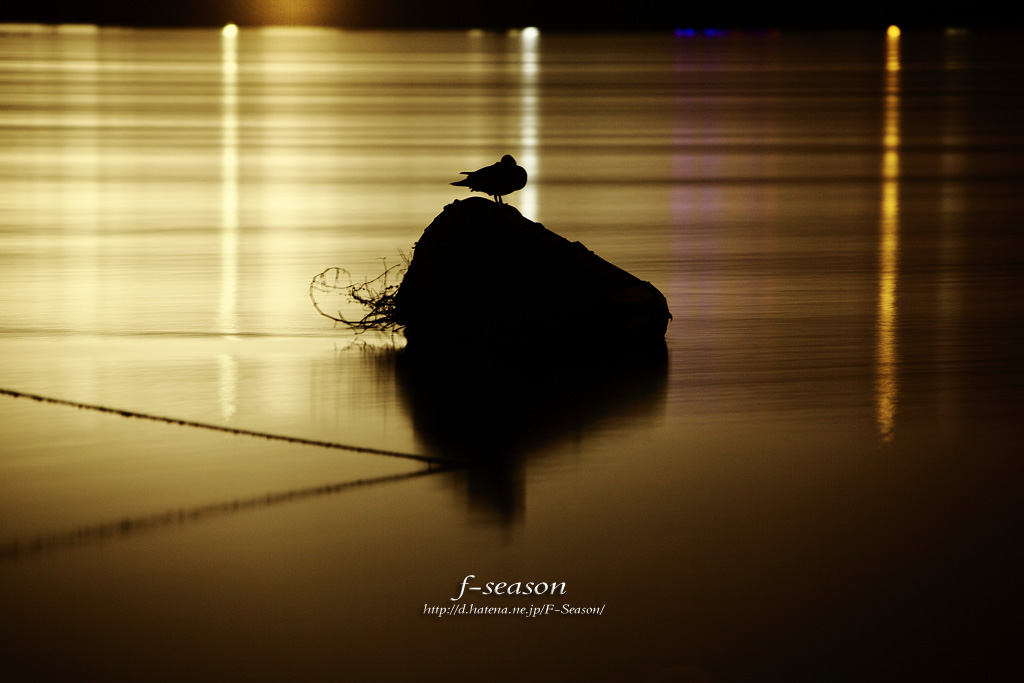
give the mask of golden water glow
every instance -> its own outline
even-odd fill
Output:
[[[891,441],[893,437],[898,398],[897,314],[898,310],[897,289],[898,284],[900,139],[899,30],[891,26],[887,40],[885,101],[883,136],[882,187],[879,252],[879,286],[877,320],[876,379],[875,413],[881,438],[885,441]]]
[[[332,24],[337,18],[341,8],[335,3],[328,3],[321,0],[254,0],[244,8],[247,17],[251,17],[255,23],[274,26],[319,26]]]

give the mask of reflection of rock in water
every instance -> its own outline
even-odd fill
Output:
[[[546,446],[572,440],[617,414],[650,415],[662,404],[667,380],[667,351],[663,342],[653,353],[630,357],[533,357],[525,359],[455,348],[445,353],[408,348],[396,352],[395,369],[401,393],[410,408],[415,431],[432,452],[466,460],[472,465],[458,476],[467,476],[471,502],[499,512],[505,520],[515,518],[524,506],[523,459]]]
[[[482,501],[509,519],[524,505],[521,459],[554,441],[581,434],[608,415],[649,411],[663,395],[668,358],[664,338],[671,315],[665,296],[651,284],[602,259],[578,242],[573,242],[522,216],[516,208],[477,197],[451,203],[425,228],[398,289],[384,284],[343,288],[351,298],[370,305],[370,315],[353,326],[374,329],[402,328],[410,346],[380,360],[392,359],[404,400],[410,408],[416,433],[438,456],[471,462],[466,474],[472,501]],[[311,282],[311,297],[321,314],[317,296],[335,291],[327,270]],[[468,330],[487,343],[470,348],[454,346],[452,337]]]

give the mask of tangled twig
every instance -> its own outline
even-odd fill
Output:
[[[336,267],[328,268],[314,277],[310,283],[309,295],[315,309],[323,316],[346,325],[360,332],[367,330],[396,331],[404,326],[395,321],[395,298],[402,278],[409,264],[409,258],[399,251],[403,263],[388,266],[385,259],[381,259],[385,266],[383,272],[375,278],[353,284],[349,271]],[[327,313],[321,306],[317,299],[318,293],[321,297],[343,295],[349,304],[359,304],[367,310],[361,319],[349,319],[339,309],[336,314]],[[342,273],[347,278],[348,284],[342,284]]]

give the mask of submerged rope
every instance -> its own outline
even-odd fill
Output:
[[[382,483],[399,481],[454,470],[453,466],[443,467],[433,467],[420,471],[351,481],[307,488],[270,493],[258,496],[134,517],[129,517],[110,522],[85,526],[67,532],[41,535],[21,540],[11,540],[0,543],[0,560],[12,560],[24,555],[33,555],[62,547],[74,547],[115,537],[149,531],[162,527],[200,521],[207,518],[333,494],[350,489]]]
[[[303,438],[224,426],[215,424],[162,416],[51,397],[4,388],[0,388],[0,394],[18,398],[25,398],[39,402],[65,406],[117,415],[127,418],[142,419],[180,426],[221,432],[276,441],[384,456],[408,459],[431,464],[440,464],[453,466],[464,465],[463,461],[451,458],[416,454]]]

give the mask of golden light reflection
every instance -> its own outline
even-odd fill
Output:
[[[219,392],[218,399],[222,419],[228,423],[237,412],[238,378],[238,360],[234,354],[225,352],[218,355],[217,361],[218,365],[218,388]]]
[[[520,103],[521,116],[520,121],[520,149],[517,159],[520,165],[527,169],[530,181],[521,192],[521,213],[533,220],[539,220],[538,207],[537,182],[539,178],[538,146],[538,95],[539,45],[540,33],[538,29],[531,27],[520,32],[521,54],[520,64],[521,78]]]
[[[887,37],[885,107],[883,135],[882,190],[879,252],[880,270],[877,320],[876,379],[875,411],[880,435],[883,441],[891,441],[893,437],[898,397],[897,352],[897,291],[899,236],[900,114],[900,73],[899,30],[891,26]]]
[[[319,0],[253,0],[243,8],[245,15],[255,23],[273,26],[315,26],[330,25],[337,20],[341,9],[338,3]]]
[[[239,152],[237,28],[230,24],[221,31],[222,65],[221,169],[221,234],[220,247],[221,275],[218,323],[220,333],[233,340],[238,331],[237,322],[239,229]],[[232,354],[222,354],[218,360],[220,403],[223,420],[229,420],[237,411],[237,361]]]

